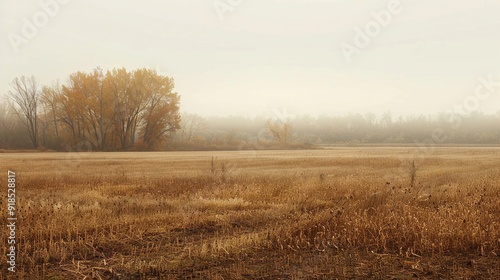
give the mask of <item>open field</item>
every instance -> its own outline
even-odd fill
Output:
[[[424,154],[416,148],[367,147],[304,151],[183,152],[143,153],[44,153],[0,154],[0,181],[2,185],[1,220],[6,222],[7,170],[16,171],[18,212],[17,245],[17,272],[7,279],[318,279],[353,278],[400,279],[411,278],[500,279],[500,148],[439,148]],[[7,229],[2,225],[0,264],[2,271],[1,279],[6,279]]]

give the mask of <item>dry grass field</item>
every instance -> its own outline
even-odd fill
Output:
[[[155,153],[0,153],[1,185],[1,220],[6,222],[7,170],[16,170],[18,214],[17,242],[18,247],[17,272],[13,274],[6,271],[7,228],[3,226],[0,240],[2,279],[347,279],[408,279],[500,279],[500,148],[439,148],[424,155],[416,148],[385,148],[340,148],[306,151],[169,152]]]

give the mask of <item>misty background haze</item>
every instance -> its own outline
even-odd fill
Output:
[[[181,111],[207,116],[270,116],[277,108],[293,115],[329,115],[372,112],[379,115],[389,110],[393,115],[432,114],[448,111],[474,92],[479,77],[498,73],[500,64],[499,1],[398,1],[402,9],[380,33],[348,63],[339,46],[342,42],[353,44],[356,28],[362,29],[373,19],[371,13],[385,9],[390,1],[242,1],[220,16],[214,6],[228,1],[175,0],[138,2],[116,1],[68,1],[28,43],[19,45],[17,54],[9,39],[11,33],[21,34],[25,17],[29,20],[41,7],[41,2],[5,0],[1,2],[1,46],[2,50],[0,88],[2,94],[10,90],[9,83],[16,77],[34,75],[41,84],[48,85],[55,81],[65,82],[69,74],[80,70],[89,72],[98,66],[104,69],[123,67],[130,69],[145,67],[155,69],[161,74],[174,78],[176,91],[181,95]],[[500,109],[500,93],[480,104],[480,112],[495,113]]]

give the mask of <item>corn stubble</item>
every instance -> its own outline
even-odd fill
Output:
[[[129,157],[118,154],[87,155],[78,165],[64,165],[60,155],[53,154],[38,160],[27,169],[22,156],[12,156],[9,160],[19,172],[19,188],[18,271],[13,279],[175,279],[179,278],[204,279],[258,279],[411,278],[500,278],[500,150],[475,150],[472,157],[469,149],[438,150],[431,156],[412,161],[413,149],[380,149],[343,149],[331,151],[260,152],[252,157],[236,153],[166,153]],[[6,244],[6,236],[2,234],[0,242]],[[2,265],[6,263],[4,250],[2,254]],[[1,279],[7,279],[4,266]]]

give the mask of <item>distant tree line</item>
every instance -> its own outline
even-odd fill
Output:
[[[343,116],[331,117],[324,116],[316,118],[300,117],[291,123],[295,130],[301,132],[294,136],[302,141],[318,143],[391,143],[396,144],[409,143],[407,144],[430,142],[437,144],[500,144],[500,110],[499,113],[489,115],[476,112],[465,115],[455,115],[443,113],[436,115],[421,115],[393,118],[388,111],[379,117],[370,113],[364,115],[360,114],[352,114]]]
[[[371,113],[365,114],[350,114],[338,116],[299,116],[286,120],[272,120],[262,117],[251,118],[239,117],[212,117],[204,118],[200,116],[189,114],[182,115],[181,127],[178,133],[172,135],[172,139],[169,143],[169,148],[192,150],[235,149],[302,148],[332,144],[345,145],[370,144],[409,144],[413,145],[421,143],[434,144],[445,144],[500,145],[500,111],[496,114],[483,114],[478,112],[465,115],[453,115],[447,114],[410,116],[393,118],[389,111],[379,116]]]
[[[106,151],[110,150],[153,149],[163,146],[169,133],[175,132],[179,127],[180,118],[179,111],[179,95],[173,91],[174,83],[172,78],[159,75],[152,69],[138,69],[130,72],[123,68],[104,71],[96,68],[92,73],[77,72],[70,75],[66,84],[47,86],[39,85],[34,77],[20,77],[13,80],[8,95],[8,102],[0,105],[0,149],[22,149],[85,150]]]

